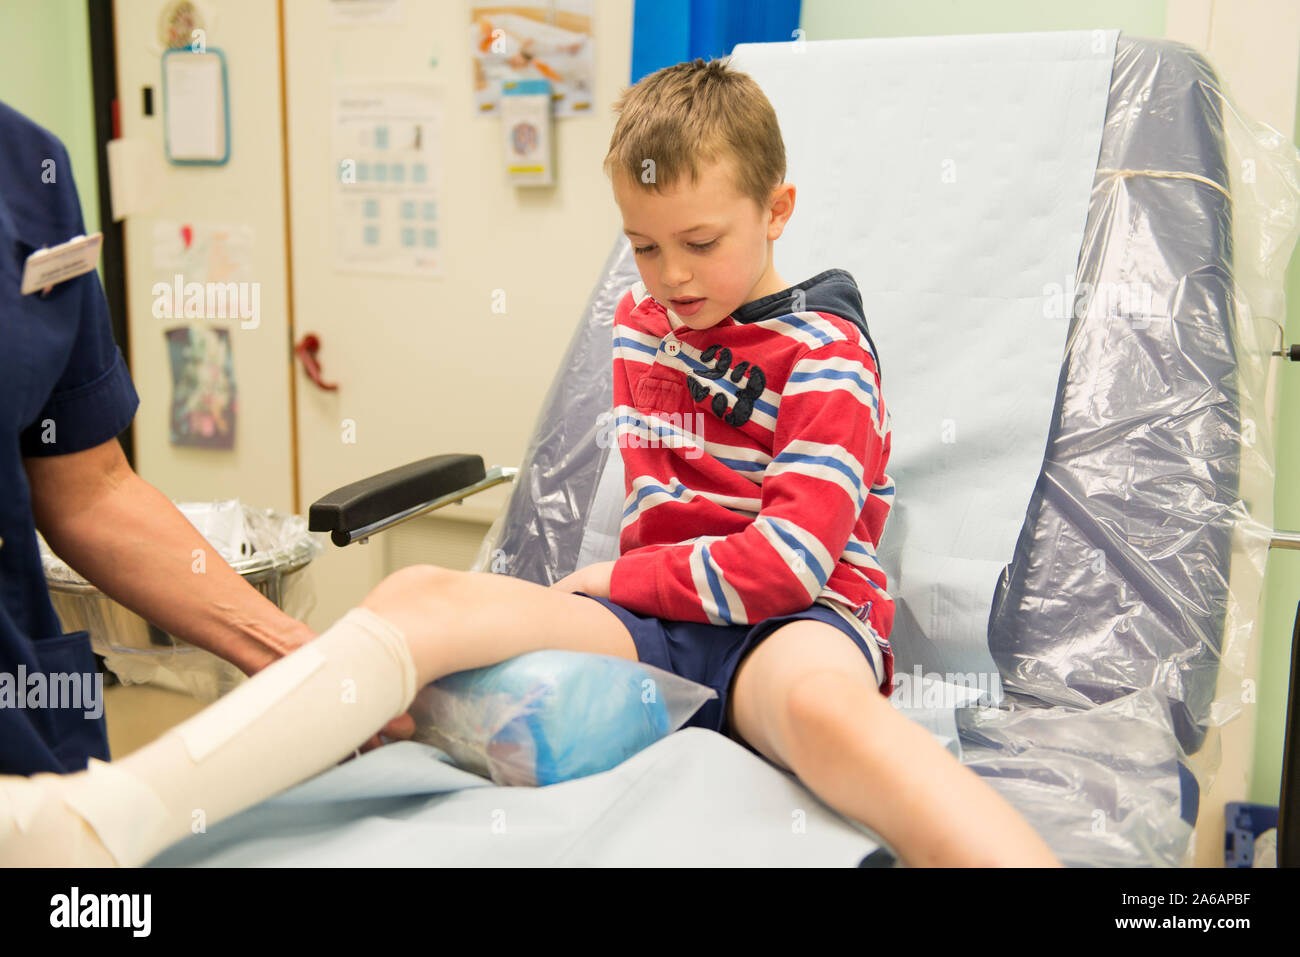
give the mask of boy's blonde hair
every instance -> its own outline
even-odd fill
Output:
[[[618,173],[659,193],[677,183],[684,174],[697,184],[702,164],[731,158],[737,192],[754,200],[761,211],[768,208],[771,191],[785,180],[786,164],[784,145],[774,109],[755,81],[747,74],[729,68],[728,58],[678,63],[650,74],[625,91],[613,108],[619,116],[603,166],[606,176]]]

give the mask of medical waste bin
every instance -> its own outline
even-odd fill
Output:
[[[124,684],[149,684],[187,693],[208,704],[246,679],[237,666],[161,630],[100,592],[55,555],[42,538],[40,545],[44,571],[54,607],[66,631],[88,630],[94,652],[104,658],[106,667]],[[301,620],[311,611],[315,600],[309,573],[310,562],[323,548],[322,537],[308,531],[305,517],[252,508],[236,500],[199,503],[176,503],[179,510],[192,522],[217,553],[250,584],[290,616]],[[198,548],[188,557],[193,574],[203,574],[214,556]]]

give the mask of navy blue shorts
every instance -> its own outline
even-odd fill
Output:
[[[628,630],[635,644],[638,660],[715,689],[718,697],[705,703],[683,726],[705,728],[727,735],[759,754],[727,726],[727,706],[734,676],[745,656],[776,628],[788,622],[805,619],[821,621],[838,628],[851,638],[867,659],[879,683],[881,679],[878,666],[865,637],[831,608],[818,604],[794,613],[772,617],[753,625],[717,626],[705,623],[679,621],[639,615],[609,600],[578,591],[573,593],[599,602],[613,612]]]

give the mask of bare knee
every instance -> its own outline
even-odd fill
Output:
[[[404,567],[389,574],[370,592],[374,595],[409,597],[412,593],[423,594],[429,591],[449,588],[464,572],[433,565],[421,564]]]
[[[430,564],[417,564],[404,567],[387,575],[383,581],[419,587],[427,587],[452,580],[465,574],[464,572]]]
[[[408,622],[437,614],[445,598],[456,590],[459,579],[467,573],[431,565],[411,565],[391,573],[372,589],[361,604],[405,630]]]
[[[867,686],[861,681],[840,671],[827,669],[811,671],[794,679],[786,691],[784,709],[787,725],[797,740],[829,740],[838,731],[854,721],[869,721],[870,708],[881,703],[887,704],[877,689]]]

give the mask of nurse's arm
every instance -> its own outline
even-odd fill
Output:
[[[36,524],[53,550],[68,564],[107,595],[165,631],[228,660],[250,676],[315,636],[312,630],[284,613],[237,574],[162,493],[138,476],[129,465],[116,438],[94,448],[70,454],[24,458]]]

